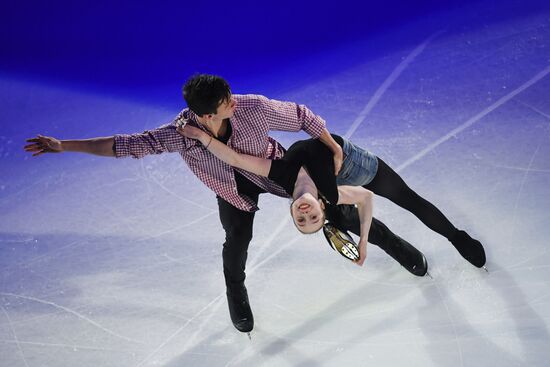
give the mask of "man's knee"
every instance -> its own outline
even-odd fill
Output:
[[[227,247],[239,247],[237,248],[247,247],[250,242],[252,238],[252,227],[248,228],[231,228],[226,231],[225,243],[224,246]]]
[[[245,277],[245,270],[249,243],[252,237],[252,230],[242,229],[243,228],[226,231],[226,240],[224,244],[222,253],[223,257],[224,274],[226,281],[226,283],[229,288],[244,281]]]

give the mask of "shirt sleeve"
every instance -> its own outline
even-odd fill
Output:
[[[286,102],[270,99],[263,96],[259,96],[263,115],[266,116],[269,127],[272,130],[290,131],[295,132],[302,130],[309,134],[313,138],[319,138],[326,124],[324,120],[320,116],[316,115],[304,105],[299,105],[293,102]]]
[[[337,204],[339,196],[336,181],[336,177],[334,174],[334,164],[330,150],[322,143],[318,140],[312,140],[311,139],[303,142],[302,156],[303,160],[302,164],[304,165],[309,175],[315,184],[318,190],[331,204]]]
[[[114,136],[114,150],[116,158],[121,158],[130,156],[134,158],[141,158],[147,155],[154,154],[159,154],[167,152],[179,152],[184,150],[186,145],[184,137],[177,133],[176,128],[173,124],[167,124],[153,130],[144,131],[143,133],[129,134],[119,134]]]
[[[288,195],[292,196],[298,173],[300,166],[293,164],[284,159],[274,160],[271,163],[271,167],[268,176],[268,178],[284,188]]]

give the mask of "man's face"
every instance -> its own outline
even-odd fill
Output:
[[[217,113],[212,116],[222,120],[233,117],[237,104],[236,100],[235,99],[231,94],[230,97],[219,105],[217,109]]]

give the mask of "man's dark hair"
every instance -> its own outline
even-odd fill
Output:
[[[230,99],[231,93],[229,85],[224,79],[216,75],[200,74],[195,74],[186,82],[182,89],[184,98],[189,108],[200,117],[206,114],[215,114],[220,104]]]

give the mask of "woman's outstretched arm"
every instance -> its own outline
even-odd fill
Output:
[[[271,167],[271,160],[249,155],[238,153],[229,147],[202,130],[188,124],[182,128],[178,127],[177,130],[180,134],[192,139],[199,140],[207,149],[209,151],[222,161],[234,167],[243,169],[250,172],[267,178]]]
[[[372,220],[373,204],[373,193],[370,191],[360,186],[338,186],[339,199],[337,204],[353,204],[357,205],[360,222],[360,237],[359,246],[360,258],[356,263],[361,266],[364,262],[367,254],[366,247],[368,240],[368,234]]]

